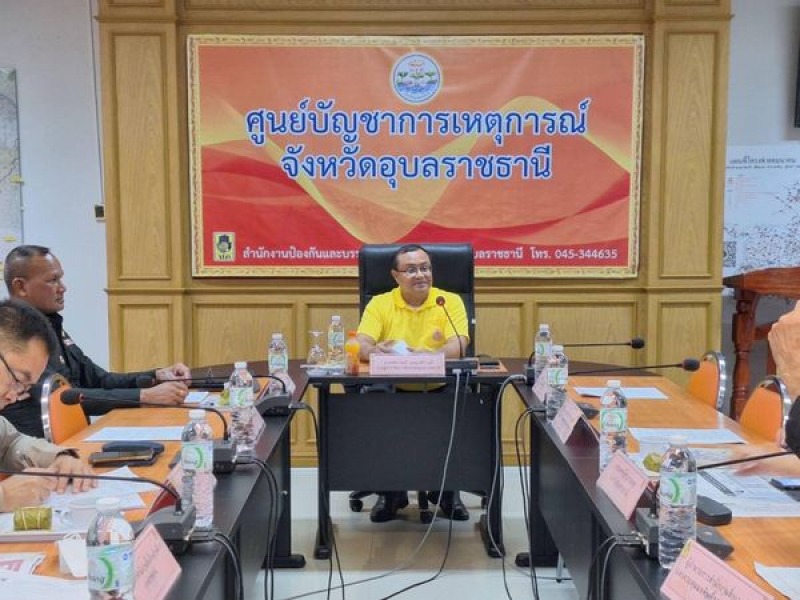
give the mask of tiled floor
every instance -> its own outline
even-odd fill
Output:
[[[417,552],[428,526],[419,523],[415,503],[402,511],[402,519],[382,524],[371,524],[368,512],[375,497],[365,498],[365,508],[360,514],[349,511],[347,493],[332,493],[332,510],[345,590],[334,589],[330,597],[361,600],[386,598],[413,584],[419,583],[433,576],[444,559],[449,521],[437,518],[427,539]],[[464,493],[463,498],[471,514],[470,521],[453,523],[452,538],[446,565],[437,579],[399,594],[402,598],[470,600],[535,598],[531,576],[513,566],[513,557],[527,546],[517,468],[507,468],[504,510],[504,531],[506,547],[510,559],[506,564],[506,579],[509,596],[504,589],[503,562],[486,556],[477,527],[481,501],[475,496]],[[313,546],[316,530],[316,469],[293,469],[293,550],[305,555],[308,564],[303,570],[276,570],[274,599],[307,598],[326,598],[329,562],[313,559]],[[576,600],[577,594],[569,580],[558,583],[554,581],[555,569],[537,569],[539,598],[543,600]],[[263,579],[259,578],[256,587],[248,596],[254,600],[263,598]],[[339,576],[334,566],[332,586],[339,586]],[[358,584],[369,577],[373,580]]]

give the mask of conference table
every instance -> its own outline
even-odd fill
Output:
[[[255,454],[267,464],[274,475],[278,487],[275,491],[264,473],[255,465],[238,465],[233,473],[217,475],[215,493],[214,527],[232,540],[240,558],[245,595],[252,593],[257,575],[264,565],[269,542],[268,531],[274,531],[274,549],[272,565],[276,567],[302,567],[305,563],[303,556],[291,553],[291,506],[289,436],[290,417],[271,417],[265,418],[265,426],[257,444]],[[234,598],[235,576],[228,554],[218,543],[193,544],[186,553],[176,557],[181,569],[179,578],[167,596],[168,600],[221,600]],[[187,411],[140,408],[114,410],[61,445],[78,448],[83,456],[100,449],[103,443],[83,440],[104,427],[147,427],[184,425],[187,421]],[[53,542],[0,543],[0,553],[39,552],[46,555],[34,574],[60,576],[57,550]],[[152,466],[131,468],[137,475],[165,482],[170,471],[169,462],[180,450],[180,441],[164,441],[165,451]],[[211,413],[208,420],[217,438],[222,436],[222,423]],[[147,509],[126,511],[125,516],[131,522],[146,517]],[[221,375],[224,370],[232,370],[226,366],[207,372],[203,370],[202,377]],[[149,506],[157,499],[156,492],[142,493],[142,497]],[[269,522],[272,505],[277,502],[277,526]],[[110,469],[94,469],[100,474]]]
[[[358,376],[309,374],[305,383],[318,389],[319,410],[318,529],[314,555],[318,558],[329,558],[331,553],[330,491],[440,490],[452,427],[453,444],[447,465],[445,489],[489,492],[497,465],[496,446],[500,412],[496,400],[498,385],[509,375],[503,367],[480,369],[476,375],[461,376],[458,403],[454,408],[456,378],[452,376],[369,376],[367,364],[362,364]],[[504,553],[501,523],[501,498],[497,498],[480,518],[479,527],[487,554],[497,558]],[[421,384],[438,389],[425,391],[407,389]],[[387,390],[388,385],[406,387],[404,391]],[[373,391],[363,394],[365,386]]]
[[[581,598],[585,598],[590,591],[599,597],[626,600],[632,598],[658,599],[660,588],[669,573],[640,549],[616,548],[609,557],[604,589],[600,590],[600,569],[590,567],[601,544],[611,536],[630,533],[634,528],[596,485],[599,474],[597,436],[586,423],[580,422],[564,444],[542,414],[532,414],[530,418],[530,544],[528,561],[552,556],[553,542],[562,556]],[[746,450],[735,445],[717,446],[737,455],[769,453],[780,450],[775,443],[752,434],[711,407],[694,399],[681,387],[661,376],[622,376],[614,376],[622,381],[624,387],[654,386],[668,396],[668,400],[629,400],[629,427],[656,428],[727,428],[749,442]],[[730,524],[718,527],[718,531],[733,545],[735,551],[724,560],[728,565],[777,598],[783,597],[755,572],[754,561],[770,566],[800,567],[800,518],[753,518],[735,517]],[[599,399],[580,398],[574,387],[603,387],[611,375],[569,377],[568,392],[572,399],[589,402],[599,407]],[[760,467],[759,473],[777,469],[784,473],[793,472],[800,475],[800,463],[794,455],[766,460]],[[514,386],[528,407],[539,405],[530,388],[522,382]],[[636,439],[629,435],[629,452],[639,451]],[[649,507],[651,499],[646,491],[638,505]],[[599,426],[595,417],[591,422],[594,428]]]

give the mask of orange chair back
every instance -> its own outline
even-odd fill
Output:
[[[687,384],[687,391],[697,399],[718,410],[722,409],[725,392],[726,383],[724,357],[718,352],[708,352],[703,357],[698,370],[694,372]]]
[[[739,419],[740,424],[746,429],[769,440],[775,440],[783,424],[785,406],[792,404],[782,380],[775,376],[768,376],[752,391],[743,409]]]
[[[41,405],[43,427],[46,439],[54,444],[60,444],[87,427],[88,423],[84,412],[80,405],[66,405],[61,402],[61,395],[71,387],[65,378],[57,373],[47,377],[42,386]]]

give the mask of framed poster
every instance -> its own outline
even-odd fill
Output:
[[[641,128],[644,38],[640,35],[500,37],[362,37],[189,35],[189,111],[193,276],[356,276],[357,249],[364,243],[471,242],[475,250],[476,274],[481,277],[633,277],[637,274],[638,256]]]

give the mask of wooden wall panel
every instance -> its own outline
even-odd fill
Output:
[[[176,327],[176,313],[174,305],[169,299],[147,300],[136,298],[128,303],[122,303],[111,307],[112,315],[117,314],[115,331],[126,351],[114,365],[115,369],[122,372],[144,370],[174,364],[175,347],[179,344],[175,336],[181,329]]]
[[[268,342],[273,332],[283,332],[290,340],[295,327],[295,307],[289,303],[271,303],[253,298],[241,298],[231,297],[194,301],[192,305],[192,328],[195,334],[195,352],[192,356],[192,365],[208,365],[245,360],[249,362],[266,360]]]
[[[657,355],[654,361],[658,364],[678,363],[686,358],[700,358],[706,350],[719,349],[721,299],[709,300],[699,296],[694,298],[669,298],[655,299],[653,310],[657,332],[656,343]],[[689,374],[678,369],[672,369],[663,373],[678,383],[684,383],[689,379]]]
[[[171,226],[168,198],[170,180],[166,123],[167,115],[164,80],[165,76],[165,38],[161,35],[138,35],[118,34],[113,37],[115,114],[117,149],[115,167],[118,196],[116,217],[119,230],[119,246],[113,249],[119,263],[119,279],[169,279],[171,274],[169,257]]]
[[[661,212],[663,232],[660,238],[660,274],[664,277],[710,277],[718,265],[712,265],[709,251],[712,237],[710,203],[712,192],[713,174],[711,170],[713,142],[714,88],[714,68],[716,61],[716,41],[715,34],[667,33],[664,51],[666,81],[664,88],[665,119],[664,160]],[[676,245],[671,242],[684,236],[696,241],[692,244]]]
[[[476,304],[475,352],[499,357],[504,356],[519,356],[529,352],[531,340],[530,327],[526,319],[526,304],[522,301],[500,301],[496,298],[490,298],[485,302]]]

